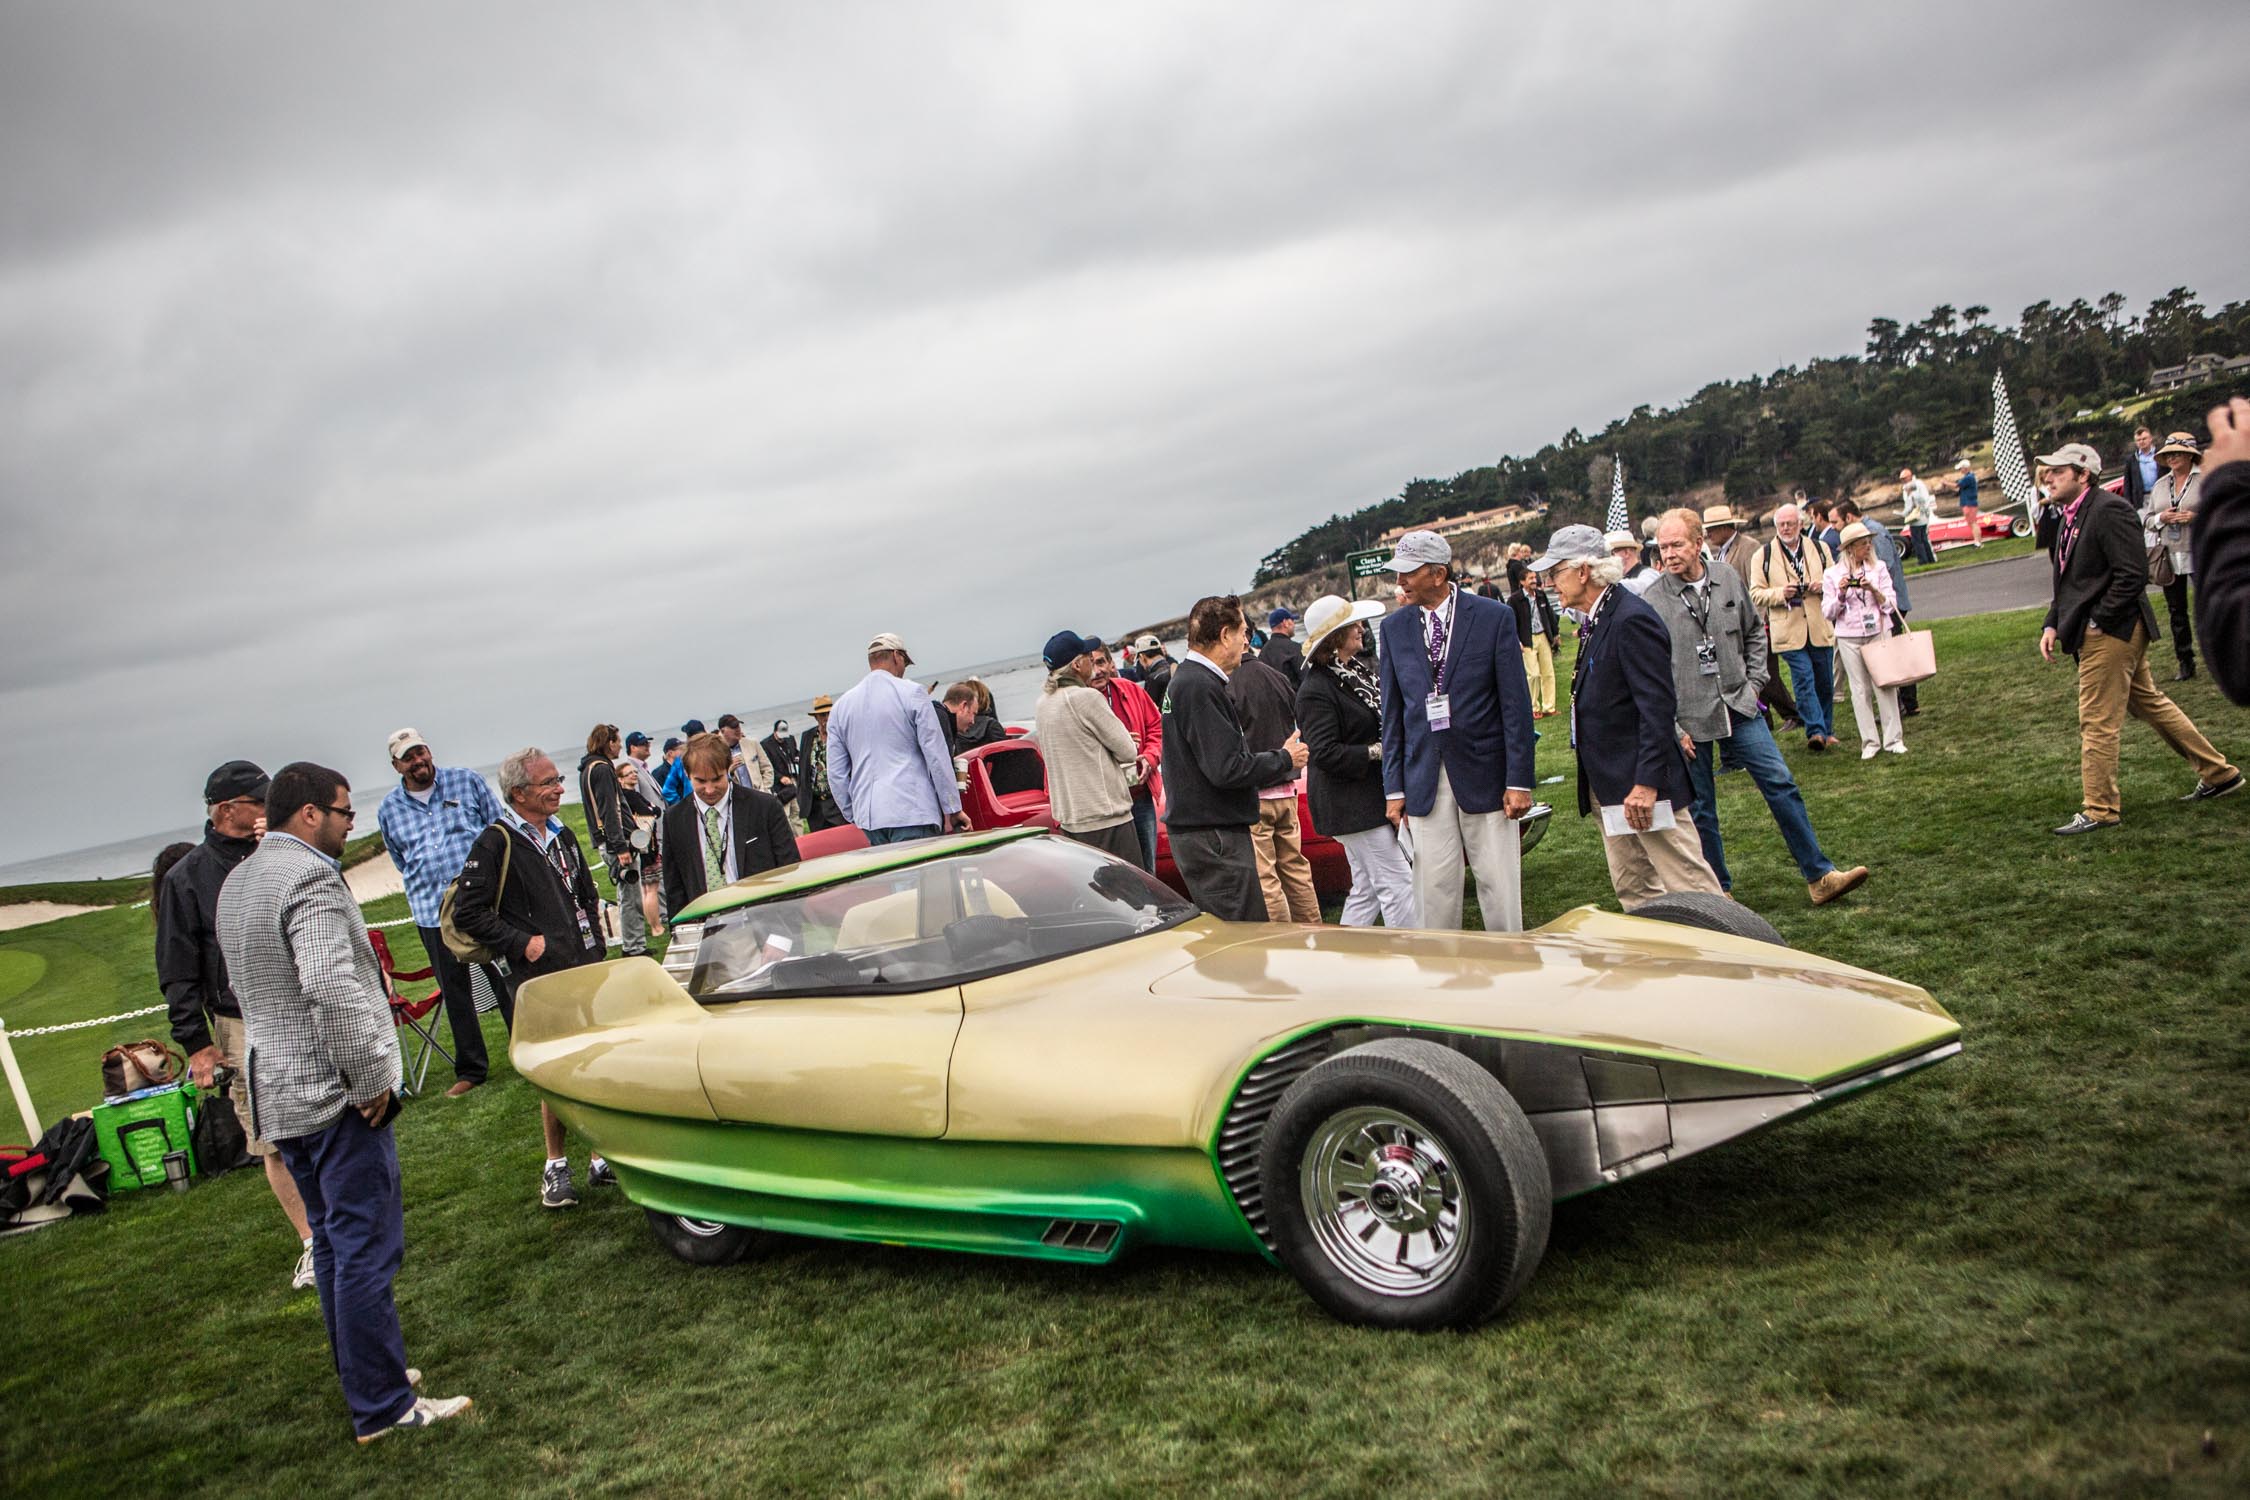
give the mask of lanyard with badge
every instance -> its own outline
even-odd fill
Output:
[[[1428,727],[1432,732],[1448,730],[1450,723],[1450,706],[1446,686],[1455,631],[1447,629],[1445,615],[1436,610],[1429,611],[1434,631],[1424,633],[1433,688],[1424,702]],[[1454,616],[1457,626],[1458,614],[1456,609]]]
[[[1716,642],[1709,631],[1710,585],[1708,573],[1701,585],[1691,584],[1683,586],[1683,603],[1699,634],[1696,650],[1699,676],[1720,676]]]
[[[589,915],[578,901],[575,873],[569,854],[559,833],[553,835],[543,851],[545,858],[561,879],[577,920],[583,948],[592,949],[599,944]]]

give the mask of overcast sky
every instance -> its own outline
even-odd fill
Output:
[[[374,784],[388,730],[412,722],[459,764],[604,718],[656,727],[848,686],[874,630],[900,630],[928,668],[1029,653],[1055,628],[1117,629],[1247,582],[1258,558],[1312,522],[1721,379],[1858,349],[1869,317],[2123,291],[2136,307],[2182,283],[2216,304],[2242,297],[2250,5],[1597,5],[818,5],[10,3],[0,4],[0,718],[0,863],[192,822],[206,770],[227,757],[324,760]]]

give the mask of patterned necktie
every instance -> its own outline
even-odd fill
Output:
[[[1428,649],[1434,685],[1440,677],[1445,659],[1446,629],[1444,616],[1435,610],[1430,610],[1429,615],[1431,623],[1431,632]]]
[[[724,849],[720,807],[706,807],[703,814],[704,830],[704,856],[707,890],[717,890],[726,884],[724,873]]]

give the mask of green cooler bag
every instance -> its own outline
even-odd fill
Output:
[[[163,1186],[166,1181],[162,1158],[173,1151],[187,1151],[191,1176],[197,1171],[191,1140],[194,1110],[198,1095],[192,1082],[149,1088],[94,1107],[93,1114],[99,1152],[110,1167],[109,1189],[112,1194],[138,1188]]]

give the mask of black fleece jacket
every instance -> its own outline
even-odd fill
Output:
[[[583,852],[567,825],[557,837],[572,876],[568,884],[530,838],[503,823],[486,827],[470,849],[459,878],[454,917],[461,930],[504,956],[516,978],[529,978],[603,960],[607,956],[599,926],[601,901]],[[544,936],[546,944],[539,960],[526,960],[525,953],[533,936]],[[583,942],[577,916],[584,910],[596,938],[590,947]],[[503,851],[507,852],[504,884],[502,880]]]
[[[224,838],[207,822],[203,841],[175,865],[154,897],[156,975],[166,1001],[173,1039],[190,1055],[213,1044],[208,1014],[239,1017],[239,1005],[232,994],[215,930],[216,901],[226,878],[256,849],[256,840]]]
[[[1166,823],[1171,828],[1248,827],[1258,821],[1257,790],[1292,779],[1295,772],[1287,752],[1275,750],[1254,754],[1249,750],[1224,678],[1192,660],[1177,667],[1164,700],[1163,781],[1167,798]]]
[[[2195,624],[2213,679],[2233,702],[2250,707],[2250,461],[2226,463],[2204,475],[2200,502],[2191,536],[2194,559]]]

